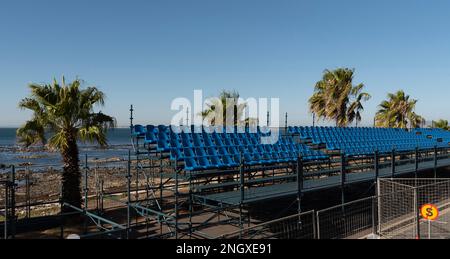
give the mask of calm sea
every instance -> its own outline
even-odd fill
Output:
[[[0,128],[0,164],[9,164],[22,165],[26,163],[30,163],[35,166],[38,165],[42,166],[49,165],[53,165],[57,166],[61,165],[61,158],[58,152],[53,153],[38,151],[23,151],[17,148],[16,137],[16,129],[10,128]],[[109,147],[105,149],[101,149],[97,146],[80,144],[80,160],[84,161],[85,155],[88,155],[88,160],[93,160],[98,159],[102,160],[107,159],[126,159],[128,155],[128,151],[132,148],[130,134],[130,130],[127,128],[121,128],[109,131],[108,135]],[[282,128],[279,130],[283,131],[285,129]]]
[[[31,152],[25,152],[17,149],[16,134],[16,129],[10,128],[0,128],[0,164],[15,164],[17,165],[25,163],[30,163],[34,165],[57,165],[61,164],[61,156],[57,153],[51,153],[39,151]],[[124,158],[128,155],[128,150],[132,148],[130,136],[130,130],[125,128],[117,129],[109,131],[108,135],[109,147],[106,149],[101,149],[94,145],[90,145],[80,144],[80,155],[82,159],[87,154],[90,160],[95,159]]]

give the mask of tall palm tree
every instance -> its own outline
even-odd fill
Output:
[[[364,84],[353,85],[354,70],[346,68],[339,68],[335,70],[325,70],[322,80],[316,83],[314,94],[309,100],[310,107],[310,111],[315,114],[318,118],[336,121],[336,126],[345,127],[355,121],[360,122],[362,118],[361,113],[364,109],[363,102],[367,101],[371,98],[370,94],[363,92]]]
[[[247,104],[239,101],[240,96],[238,92],[234,91],[229,91],[224,90],[220,93],[219,98],[213,99],[208,103],[206,109],[199,115],[211,125],[215,126],[222,125],[236,126],[241,125],[253,125],[257,123],[257,120],[254,118],[249,118],[243,119],[245,110],[247,108]],[[233,114],[232,118],[228,118],[226,114]]]
[[[437,128],[446,130],[450,130],[450,128],[448,120],[441,120],[443,119],[437,121],[433,121],[433,128]]]
[[[239,102],[240,94],[236,91],[231,91],[223,90],[219,95],[219,97],[211,100],[206,106],[207,106],[205,110],[199,114],[209,125],[216,126],[246,126],[253,125],[251,126],[258,124],[257,119],[249,118],[242,120],[245,110],[247,107],[246,103]],[[234,180],[232,175],[225,176],[220,180],[226,182],[231,182]],[[232,190],[234,187],[225,187],[224,190]],[[233,114],[232,118],[228,118],[226,114]]]
[[[423,124],[424,118],[419,115],[415,113],[415,108],[418,101],[410,98],[411,97],[401,90],[395,93],[388,93],[388,100],[383,101],[379,106],[379,109],[377,113],[375,118],[376,122],[376,126],[380,127],[401,128],[405,129],[410,128],[416,128]]]
[[[78,141],[89,142],[96,142],[102,146],[107,146],[107,130],[116,126],[114,118],[100,112],[98,113],[94,112],[94,107],[104,105],[105,94],[94,87],[88,87],[81,90],[82,81],[76,80],[71,83],[66,84],[64,77],[60,85],[55,79],[52,84],[32,84],[29,86],[31,93],[30,97],[24,98],[19,104],[19,108],[29,110],[33,112],[33,117],[17,130],[17,135],[20,142],[27,146],[38,144],[43,144],[60,152],[63,160],[63,168],[62,183],[63,189],[62,200],[76,207],[81,207],[80,177]]]

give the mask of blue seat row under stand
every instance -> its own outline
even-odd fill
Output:
[[[248,130],[238,131],[243,133],[237,133],[229,129],[212,130],[204,128],[201,130],[184,129],[180,130],[175,130],[171,127],[161,125],[157,127],[149,125],[145,128],[145,143],[155,145],[157,151],[166,152],[170,152],[171,160],[184,161],[186,171],[193,171],[224,168],[232,168],[240,165],[241,154],[244,161],[247,165],[265,165],[279,163],[295,162],[300,155],[305,160],[315,160],[328,159],[327,155],[320,151],[312,150],[305,145],[294,142],[292,137],[280,137],[278,142],[274,144],[262,144],[261,138],[273,134],[262,129],[254,130]],[[135,128],[135,134],[141,136],[144,134],[141,127]],[[191,132],[201,132],[199,133],[189,133]]]
[[[419,129],[412,130],[416,133],[415,134],[424,136],[425,137],[437,141],[438,145],[438,147],[448,147],[450,144],[450,131],[447,131],[443,129],[429,128],[419,128]]]
[[[444,144],[440,143],[435,140],[427,138],[418,134],[401,129],[381,128],[351,128],[323,127],[289,127],[287,132],[294,135],[298,135],[305,140],[311,140],[313,144],[320,145],[325,143],[327,150],[339,150],[348,155],[365,155],[372,154],[376,151],[383,153],[391,152],[394,149],[398,151],[412,151],[417,148],[422,149],[431,149],[436,146],[440,147],[447,146],[448,148],[448,143]]]
[[[281,144],[279,145],[267,145],[245,146],[224,146],[173,148],[171,152],[172,159],[183,160],[185,161],[185,170],[190,171],[195,171],[208,169],[236,167],[240,165],[241,155],[246,165],[267,165],[277,163],[295,162],[300,154],[302,154],[306,160],[314,160],[328,158],[324,155],[313,151],[309,152],[296,146],[286,145]]]
[[[234,133],[228,134],[223,134],[215,133],[211,134],[205,133],[197,134],[190,134],[183,133],[179,134],[171,134],[170,144],[172,148],[170,157],[174,160],[184,160],[186,165],[185,170],[190,171],[195,171],[208,169],[236,167],[240,164],[241,154],[244,161],[247,165],[265,165],[277,163],[295,162],[300,154],[306,160],[311,160],[326,159],[329,157],[319,151],[310,150],[307,146],[295,143],[291,137],[285,138],[281,138],[277,143],[272,145],[262,144],[257,134],[252,135],[248,133],[238,134]]]

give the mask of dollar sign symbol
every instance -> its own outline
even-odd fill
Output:
[[[432,208],[428,208],[426,209],[427,213],[426,215],[429,217],[432,217],[433,215],[433,209]]]

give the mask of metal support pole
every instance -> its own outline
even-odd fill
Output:
[[[270,123],[270,112],[267,112],[267,127],[269,127]]]
[[[437,177],[437,173],[438,159],[438,150],[437,146],[434,146],[434,176],[435,180]]]
[[[163,190],[164,186],[163,179],[163,166],[162,151],[160,151],[159,168],[159,174],[160,180],[159,184],[160,194],[160,202],[161,212],[163,207],[164,206],[163,201]],[[160,233],[163,234],[163,223],[164,222],[160,221]]]
[[[132,104],[130,107],[130,132],[132,135],[134,126],[133,123],[133,119],[134,121],[133,115],[134,109]]]
[[[375,178],[375,182],[376,184],[379,177],[379,151],[377,151],[379,150],[375,151],[374,156],[374,162]]]
[[[179,214],[178,207],[178,194],[179,196],[178,190],[179,186],[178,175],[177,171],[175,169],[175,239],[178,240],[178,218]],[[177,168],[177,165],[175,165],[175,168]],[[177,163],[176,161],[175,163]]]
[[[159,185],[160,189],[160,203],[162,207],[163,205],[163,186],[164,188],[163,179],[163,161],[162,157],[163,155],[162,151],[159,152],[160,156],[159,170],[160,181]]]
[[[9,184],[7,181],[4,186],[5,186],[5,201],[4,205],[5,209],[4,230],[4,238],[5,240],[8,239],[8,217],[9,199]]]
[[[191,174],[189,172],[189,238],[192,239],[192,229],[193,225],[192,220],[193,207],[193,203],[192,182]]]
[[[320,229],[320,225],[319,212],[315,212],[315,217],[313,217],[317,219],[317,221],[315,222],[316,230],[316,237],[319,241],[321,238]]]
[[[85,158],[84,176],[84,211],[86,212],[88,209],[88,194],[89,190],[88,185],[88,169],[89,171],[88,164],[88,156],[86,153]]]
[[[131,226],[131,183],[131,150],[129,150],[128,155],[127,174],[127,217],[127,239],[129,239],[130,230]]]
[[[381,198],[380,194],[381,192],[380,181],[380,177],[377,181],[377,220],[378,218],[377,227],[377,233],[380,234],[381,232],[381,226],[380,222],[381,216]]]
[[[416,186],[414,195],[416,211],[415,210],[416,218],[416,225],[417,239],[419,239],[421,238],[420,227],[420,207],[419,194],[419,190]]]
[[[240,198],[239,211],[240,209],[239,224],[240,230],[239,239],[242,239],[243,229],[243,205],[245,197],[245,193],[244,186],[245,183],[244,178],[244,160],[242,152],[240,155]]]
[[[190,126],[189,124],[190,122],[190,118],[189,120],[190,115],[189,117],[190,113],[189,108],[187,108],[186,115],[186,126]]]
[[[299,215],[302,211],[301,206],[301,202],[303,186],[304,171],[303,170],[303,161],[301,155],[298,156],[296,168],[297,168],[297,197],[298,209],[298,213]]]
[[[346,174],[346,161],[345,154],[341,154],[341,201],[343,206],[345,203],[345,192]]]
[[[378,230],[377,215],[378,217],[377,208],[378,208],[377,204],[379,192],[378,188],[379,170],[379,152],[377,149],[374,154],[374,158],[375,176],[375,195],[372,201],[372,218],[373,230],[373,234],[376,235],[378,231],[376,230]]]
[[[135,186],[136,184],[135,199],[137,202],[139,199],[139,166],[140,162],[139,155],[137,155],[136,158],[135,168],[136,173]],[[139,147],[139,138],[136,138],[136,146]]]
[[[88,157],[86,153],[85,157],[84,172],[83,176],[84,180],[83,182],[84,200],[84,205],[83,212],[84,210],[84,215],[87,215],[88,207],[88,163]],[[85,235],[87,233],[88,217],[84,217],[84,231]]]
[[[286,113],[285,118],[285,134],[287,134],[288,124],[288,113]]]
[[[11,184],[10,196],[11,198],[10,205],[11,213],[10,218],[9,216],[10,222],[11,238],[14,239],[16,230],[15,228],[16,218],[16,206],[15,197],[16,177],[16,170],[14,165],[12,165],[11,168],[11,180],[10,178]]]
[[[104,212],[104,179],[102,179],[100,183],[100,191],[101,189],[100,198],[100,213],[103,214]]]
[[[62,184],[61,183],[60,192],[60,200],[59,198],[60,206],[60,239],[64,239],[64,226],[65,222],[64,217],[64,206],[63,193],[64,189]]]
[[[312,212],[312,216],[313,232],[313,239],[319,239],[318,234],[318,227],[316,219],[316,215],[315,211]]]
[[[418,176],[419,162],[419,149],[420,148],[416,147],[415,152],[415,169],[414,174],[415,172],[415,177],[417,180]]]
[[[240,169],[240,192],[241,204],[244,201],[245,197],[245,189],[244,183],[245,185],[244,176],[244,161],[242,153],[241,152],[240,158],[241,162]]]
[[[376,202],[377,196],[374,196],[372,199],[372,227],[373,235],[376,235],[377,233],[377,215],[377,209]]]
[[[391,159],[391,175],[393,179],[395,177],[396,165],[396,150],[394,149],[392,150]]]
[[[26,192],[26,218],[29,219],[31,218],[31,198],[30,181],[30,171],[27,165],[25,178]]]

